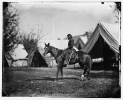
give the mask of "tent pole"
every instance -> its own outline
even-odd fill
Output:
[[[53,19],[53,33],[54,43],[54,47],[55,45],[55,40],[54,29],[54,17]]]
[[[100,44],[101,54],[101,58],[103,58],[103,54],[102,47],[102,42],[100,37]],[[102,64],[101,65],[103,69],[103,62],[101,62]]]
[[[102,44],[101,37],[100,40],[100,44],[101,54],[101,58],[105,59],[104,58],[103,55]],[[103,65],[104,61],[102,61],[101,64],[103,71],[104,69],[104,63]],[[101,34],[101,30],[99,26],[99,31]]]

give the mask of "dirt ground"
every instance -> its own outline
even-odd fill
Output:
[[[46,68],[40,67],[42,68],[4,68],[3,74],[2,77],[2,90],[3,96],[16,97],[48,97],[67,98],[71,97],[78,98],[91,98],[89,97],[98,98],[120,98],[119,76],[119,73],[114,71],[107,71],[101,70],[95,71],[97,70],[92,70],[90,75],[91,79],[90,80],[86,80],[86,78],[84,81],[80,80],[80,76],[83,71],[82,69],[76,68],[64,68],[63,73],[63,79],[58,78],[60,79],[56,82],[55,80],[56,72],[56,67],[52,68]]]

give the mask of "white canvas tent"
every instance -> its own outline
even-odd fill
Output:
[[[9,52],[5,53],[5,57],[7,61],[9,66],[17,67],[20,66],[18,67],[23,66],[27,66],[27,58],[26,58],[28,54],[27,54],[26,50],[25,50],[23,45],[22,44],[18,44],[18,46],[13,50]]]
[[[83,51],[89,53],[91,55],[92,59],[99,58],[103,58],[105,62],[106,61],[113,59],[117,59],[119,54],[119,47],[120,43],[119,34],[120,30],[119,29],[119,25],[118,23],[114,24],[107,23],[103,22],[99,22],[101,23],[98,23],[92,35],[89,40],[86,44],[83,49]]]
[[[14,60],[26,58],[26,57],[28,54],[24,48],[25,47],[21,44],[18,44],[17,48],[13,49],[15,50],[11,52],[11,55]]]
[[[88,40],[87,37],[88,36],[80,36],[80,39],[84,42],[82,43],[86,44]]]
[[[112,24],[101,22],[102,23],[98,23],[96,28],[95,29],[95,30],[92,35],[91,37],[85,46],[84,45],[83,51],[87,52],[88,53],[91,51],[99,38],[101,36],[103,39],[114,52],[119,53],[119,43],[120,45],[119,41],[120,43],[119,39],[120,41],[119,36],[119,24]]]
[[[87,41],[87,37],[85,36],[80,36],[75,44],[75,47],[79,49],[77,50],[81,50],[83,48]]]

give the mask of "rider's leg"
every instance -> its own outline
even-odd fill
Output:
[[[66,64],[68,65],[72,56],[73,52],[72,53],[72,48],[68,47],[70,48],[67,48],[66,57]]]
[[[70,48],[68,48],[64,50],[64,54],[63,57],[64,55],[64,60],[63,64],[66,65],[68,64],[68,49]]]
[[[68,63],[68,56],[66,54],[65,57],[64,64],[67,65]]]

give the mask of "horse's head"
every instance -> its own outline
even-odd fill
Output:
[[[50,43],[46,44],[45,42],[45,48],[44,46],[45,53],[44,51],[44,56],[48,54],[49,52],[50,54]]]

